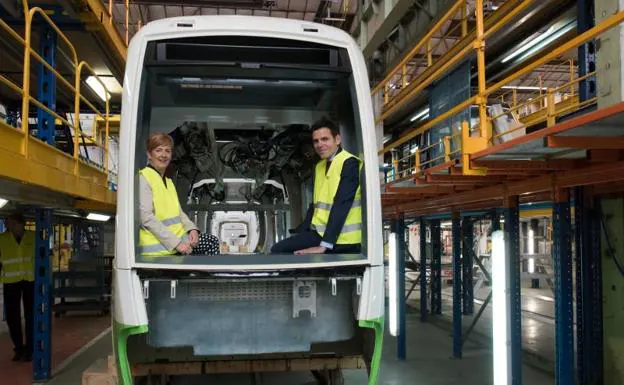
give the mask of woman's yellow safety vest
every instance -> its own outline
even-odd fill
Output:
[[[25,231],[19,245],[11,233],[8,231],[0,234],[0,261],[2,264],[1,281],[8,284],[23,281],[34,282],[34,266],[35,244],[35,233],[31,231]]]
[[[140,172],[150,185],[152,191],[154,212],[156,219],[163,223],[168,229],[182,240],[186,233],[180,215],[180,206],[176,189],[171,179],[166,177],[166,187],[163,178],[157,171],[150,167],[145,167]],[[176,253],[175,249],[169,250],[148,230],[141,226],[139,236],[140,254],[156,256],[165,255],[171,255]]]
[[[313,197],[314,209],[314,213],[312,219],[312,228],[323,236],[327,225],[330,213],[339,184],[342,170],[345,161],[352,157],[357,159],[361,167],[361,160],[343,149],[335,155],[326,174],[326,168],[327,160],[322,160],[316,165]],[[361,243],[362,238],[361,191],[361,183],[357,189],[353,203],[344,224],[336,243],[339,244],[354,244]]]

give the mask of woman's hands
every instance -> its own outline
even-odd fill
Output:
[[[188,233],[189,237],[190,246],[193,248],[197,246],[199,242],[199,231],[197,230],[192,230]]]
[[[199,242],[199,230],[191,230],[188,234],[188,240],[180,242],[176,247],[177,251],[183,254],[189,254],[192,252],[193,248],[197,246]]]
[[[192,252],[192,248],[189,244],[189,243],[185,241],[181,241],[176,247],[176,250],[181,253],[184,254],[188,255],[189,254]]]

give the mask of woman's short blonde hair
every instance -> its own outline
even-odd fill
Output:
[[[172,137],[165,133],[161,132],[151,133],[147,141],[147,151],[150,152],[156,148],[163,145],[168,146],[172,149],[174,145]]]

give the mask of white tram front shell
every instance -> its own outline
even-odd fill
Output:
[[[338,356],[362,355],[370,370],[369,384],[376,383],[383,330],[384,288],[381,211],[374,123],[366,68],[360,49],[349,35],[338,29],[308,22],[274,18],[235,16],[201,16],[158,20],[143,27],[130,43],[124,80],[120,146],[119,179],[114,280],[114,339],[120,384],[132,384],[130,365],[137,363]],[[324,115],[339,123],[344,148],[362,159],[363,244],[361,254],[328,254],[301,256],[269,253],[272,244],[286,237],[302,221],[312,198],[311,179],[315,159],[310,140],[309,125]],[[173,179],[185,212],[203,231],[221,238],[221,255],[145,257],[138,254],[138,171],[146,165],[146,139],[151,132],[169,132],[175,139]]]

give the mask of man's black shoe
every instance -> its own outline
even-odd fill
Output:
[[[12,361],[17,362],[15,361],[20,361],[22,360],[24,355],[23,354],[22,352],[15,352],[14,357],[13,356]]]
[[[22,361],[27,362],[31,362],[32,360],[32,353],[25,353],[22,358]]]

